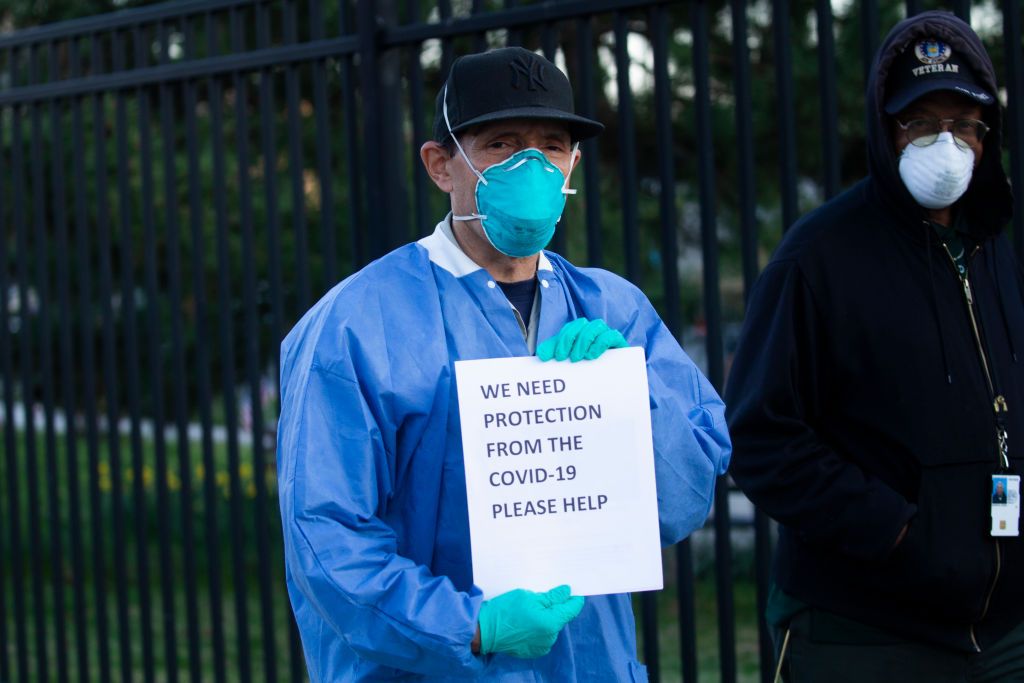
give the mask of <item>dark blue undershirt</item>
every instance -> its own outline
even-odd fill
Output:
[[[516,308],[520,315],[524,324],[528,327],[537,285],[536,277],[523,281],[510,283],[498,282],[506,297],[512,305]]]

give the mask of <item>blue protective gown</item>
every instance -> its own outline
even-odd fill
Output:
[[[390,253],[337,285],[301,319],[282,344],[282,412],[279,424],[278,469],[288,588],[312,681],[445,680],[472,677],[497,681],[645,681],[647,672],[636,660],[635,626],[628,594],[588,597],[582,613],[563,630],[549,655],[535,659],[473,655],[470,649],[482,597],[474,585],[454,365],[456,360],[530,355],[518,321],[500,287],[453,242],[446,221],[432,235]],[[538,340],[555,335],[566,322],[579,317],[601,318],[647,353],[661,540],[673,544],[703,524],[712,502],[715,477],[725,472],[731,448],[721,398],[682,350],[639,289],[609,271],[576,268],[553,253],[540,254]]]

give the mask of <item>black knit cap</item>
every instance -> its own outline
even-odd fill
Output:
[[[460,57],[453,62],[447,82],[447,110],[452,132],[457,133],[478,124],[514,118],[555,120],[565,122],[574,141],[584,140],[600,133],[605,128],[601,123],[575,114],[572,88],[565,74],[546,58],[520,47],[508,47]],[[442,144],[451,138],[444,116],[445,85],[437,95],[434,125],[434,139]]]
[[[926,38],[910,42],[892,62],[886,84],[885,112],[889,114],[898,113],[915,100],[932,91],[947,90],[957,92],[986,106],[993,104],[995,97],[984,88],[966,59],[945,42],[936,38]]]

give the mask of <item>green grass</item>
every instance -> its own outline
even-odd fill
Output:
[[[695,608],[697,667],[699,679],[704,683],[712,683],[721,680],[716,589],[712,576],[698,578],[695,588]],[[740,683],[755,683],[759,680],[758,639],[756,618],[755,585],[748,579],[738,579],[732,583],[734,606],[737,679]],[[668,683],[682,681],[682,664],[680,648],[680,626],[678,618],[677,590],[675,585],[668,585],[658,594],[659,654],[661,681]],[[643,650],[642,632],[638,647]]]
[[[239,630],[235,614],[235,590],[244,590],[247,613],[248,639],[253,681],[266,680],[263,663],[264,641],[261,633],[259,588],[252,581],[225,586],[221,598],[227,681],[240,681]],[[698,674],[702,683],[720,681],[717,622],[714,581],[709,578],[697,581],[696,606]],[[758,679],[756,623],[753,618],[754,586],[748,580],[734,582],[738,680],[742,683],[755,683]],[[662,682],[671,683],[682,680],[675,586],[670,586],[658,594],[659,630],[659,652]],[[278,677],[288,681],[286,674],[292,664],[287,633],[288,604],[282,576],[276,575],[272,592],[273,640]],[[198,585],[200,636],[200,668],[203,680],[213,680],[214,658],[210,612],[211,593],[206,583]],[[143,675],[143,655],[141,633],[141,611],[138,586],[131,586],[125,596],[128,607],[131,648],[129,669],[133,672],[132,680],[141,680]],[[184,586],[180,581],[175,584],[174,631],[177,643],[175,654],[180,680],[186,680],[190,662],[187,641]],[[167,680],[167,659],[164,644],[164,623],[158,585],[155,581],[151,588],[153,654],[157,680]],[[113,678],[117,678],[121,665],[120,642],[116,598],[112,586],[108,586],[107,607],[108,631],[107,645],[110,655]],[[100,681],[96,612],[90,585],[87,627],[90,681]],[[56,618],[51,605],[44,619],[51,677],[56,667]],[[73,647],[75,634],[72,609],[68,603],[63,619],[67,632],[71,680],[78,680],[78,669]],[[27,648],[31,673],[20,680],[37,680],[35,626],[30,609],[27,621]],[[7,651],[13,666],[16,654],[12,615],[8,613]]]
[[[35,437],[39,506],[31,508],[24,436],[19,435],[17,472],[13,482],[18,492],[20,547],[11,548],[8,490],[8,461],[0,459],[0,536],[3,556],[0,583],[6,605],[6,647],[16,680],[38,680],[35,613],[42,613],[46,657],[52,677],[57,665],[57,624],[65,625],[71,680],[78,680],[75,640],[74,585],[70,564],[72,537],[80,538],[85,563],[83,581],[90,680],[100,680],[98,613],[95,591],[97,576],[106,584],[107,645],[113,678],[117,680],[122,662],[118,598],[127,611],[130,646],[128,665],[132,680],[143,680],[143,592],[148,592],[156,680],[166,680],[169,662],[163,639],[171,623],[177,644],[171,656],[176,661],[180,680],[187,680],[190,660],[186,627],[186,548],[182,516],[187,513],[195,529],[191,556],[197,576],[195,601],[199,622],[199,658],[202,680],[212,680],[214,665],[209,566],[214,552],[219,560],[220,595],[227,681],[240,681],[240,651],[242,632],[236,617],[235,595],[242,595],[253,681],[266,680],[262,654],[270,647],[276,656],[278,678],[285,681],[292,662],[288,630],[290,610],[285,589],[272,453],[265,454],[266,528],[257,528],[254,469],[251,448],[239,447],[239,527],[232,523],[231,475],[226,444],[214,444],[215,529],[211,535],[206,530],[207,512],[202,486],[206,479],[199,444],[190,444],[189,457],[193,481],[191,496],[184,496],[179,480],[167,476],[168,505],[167,552],[171,558],[165,566],[161,559],[156,453],[153,441],[142,441],[139,453],[142,464],[142,519],[136,518],[135,479],[130,438],[120,438],[121,504],[114,502],[114,476],[107,439],[102,440],[96,455],[99,467],[91,473],[83,438],[76,445],[80,516],[78,529],[71,525],[68,465],[64,439],[58,439],[55,452],[58,492],[57,511],[52,511],[47,490],[48,472],[44,436]],[[694,593],[699,680],[708,683],[720,680],[716,596],[712,567],[700,566]],[[758,677],[754,585],[747,573],[739,574],[733,584],[739,681],[754,683]],[[666,589],[658,593],[659,648],[662,682],[682,681],[676,587],[672,584],[674,553],[666,552]],[[19,675],[14,614],[14,574],[20,569],[29,671]],[[264,642],[261,625],[262,604],[257,579],[262,560],[271,573],[272,642]],[[35,524],[41,529],[38,542],[42,603],[36,605],[30,528]],[[90,476],[99,484],[99,523],[94,529],[89,496]],[[59,574],[50,555],[52,534],[57,534],[64,555]],[[169,613],[162,602],[161,583],[165,569],[171,583],[172,603]],[[177,472],[179,463],[176,444],[167,444],[167,472]],[[138,552],[142,547],[149,567],[145,590],[139,578]],[[257,551],[257,533],[269,540],[269,557],[261,560]],[[240,566],[234,565],[232,549],[236,533],[240,533]],[[63,591],[64,609],[58,614],[54,598],[57,584]],[[114,543],[115,519],[123,530],[120,554]],[[737,556],[735,567],[749,567],[750,563]],[[124,575],[121,581],[116,567],[123,561]],[[305,669],[301,658],[293,663]]]
[[[267,680],[262,656],[266,648],[261,628],[259,587],[251,581],[225,586],[221,596],[226,678],[230,682],[240,681],[240,631],[235,612],[235,591],[242,590],[246,609],[247,638],[253,681]],[[273,585],[272,600],[272,648],[277,660],[276,666],[279,680],[288,680],[284,675],[291,665],[288,638],[288,606],[282,576],[277,576]],[[142,612],[138,585],[131,585],[123,594],[128,614],[128,633],[130,645],[128,670],[132,672],[131,680],[143,680]],[[212,680],[214,669],[213,629],[210,613],[211,593],[206,583],[198,585],[199,639],[199,658],[202,680]],[[166,621],[159,594],[159,585],[154,580],[151,590],[152,657],[157,680],[167,680],[169,658],[165,647]],[[190,660],[186,625],[184,585],[179,581],[174,586],[173,630],[177,644],[173,654],[180,680],[188,680]],[[117,617],[117,596],[113,586],[109,586],[106,603],[108,636],[106,642],[110,658],[111,679],[118,681],[122,665],[121,632]],[[89,681],[101,681],[97,615],[91,589],[88,585],[89,598],[86,623]],[[45,614],[44,627],[50,678],[54,678],[57,664],[57,619],[51,604]],[[30,610],[27,620],[26,640],[29,670],[27,675],[15,676],[15,680],[40,680],[37,658],[36,624]],[[76,631],[71,608],[68,604],[63,617],[66,634],[70,680],[79,680],[79,667],[74,647]],[[16,642],[10,613],[6,647],[13,667],[16,655]]]

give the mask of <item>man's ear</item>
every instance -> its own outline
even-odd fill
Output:
[[[420,154],[422,162],[428,174],[432,180],[443,192],[448,193],[452,192],[454,185],[446,163],[452,158],[447,149],[435,141],[428,141],[421,146]]]

